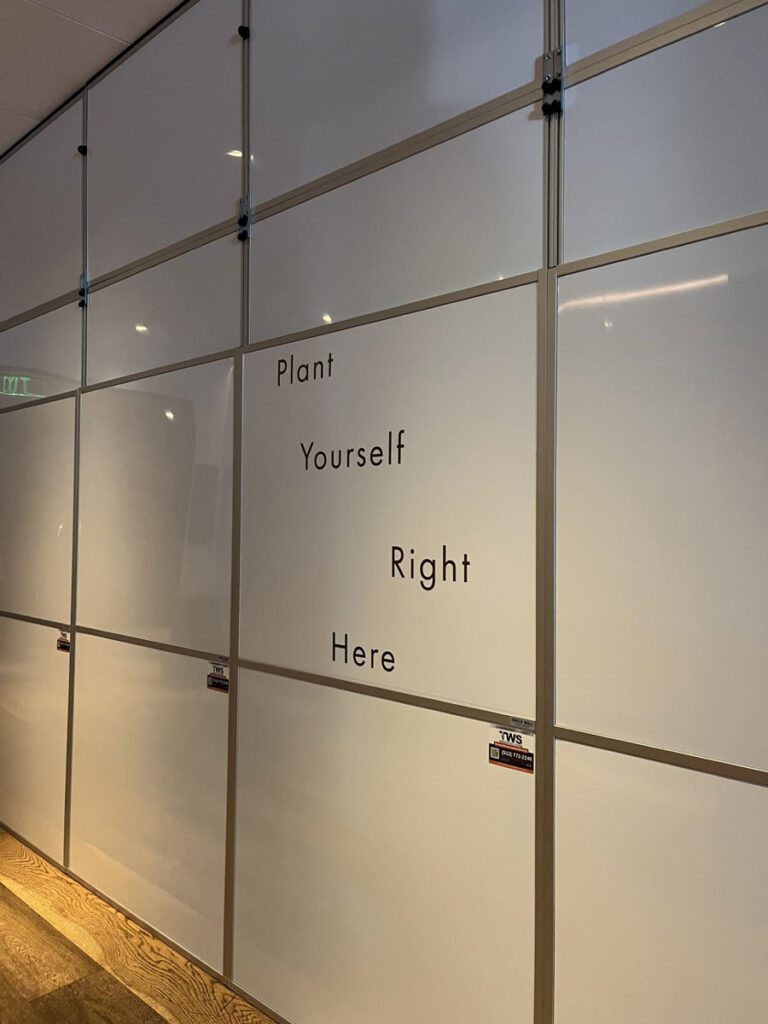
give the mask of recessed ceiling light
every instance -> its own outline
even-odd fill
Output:
[[[234,150],[227,151],[227,155],[238,158],[242,158],[242,151],[236,149],[232,149]]]
[[[165,417],[170,421],[174,421],[175,417],[174,413],[169,409],[165,410]]]
[[[328,313],[323,313],[322,318],[323,322],[327,324],[332,324],[333,320],[332,316]]]
[[[139,333],[144,333],[148,332],[148,327],[143,324],[135,324],[135,331]]]

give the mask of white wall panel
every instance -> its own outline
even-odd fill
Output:
[[[702,5],[702,0],[643,0],[642,4],[633,0],[566,0],[565,8],[567,41],[567,59],[571,64],[591,54],[688,12]]]
[[[530,1024],[532,1017],[533,959],[534,778],[489,763],[490,725],[282,678],[246,671],[240,677],[239,779],[235,919],[235,982],[295,1024],[367,1024],[486,1021]]]
[[[77,288],[82,270],[82,156],[76,151],[82,140],[82,104],[77,102],[0,165],[0,322]]]
[[[201,0],[100,82],[89,93],[89,260],[91,275],[96,277],[236,215],[241,189],[241,159],[227,154],[241,149],[241,40],[236,31],[241,21],[241,0]]]
[[[0,416],[0,609],[60,622],[69,622],[71,613],[72,530],[74,461],[74,398],[11,411]]]
[[[225,360],[89,393],[83,397],[81,441],[80,550],[78,619],[82,624],[109,631],[211,652],[228,651],[231,544],[232,409],[233,365]]]
[[[314,179],[534,80],[543,45],[542,5],[528,0],[478,0],[470,6],[456,0],[392,0],[387,4],[359,3],[354,0],[324,0],[299,7],[276,0],[255,0],[252,11],[252,145],[255,202],[259,202]]]
[[[0,617],[0,791],[0,821],[59,863],[63,857],[69,660],[68,654],[56,651],[58,632],[51,628]]]
[[[598,750],[561,743],[557,747],[556,964],[556,1024],[588,1021],[592,1024],[677,1024],[681,1021],[714,1024],[734,1019],[746,1024],[763,1024],[768,1014],[768,993],[764,971],[768,898],[764,869],[768,856],[768,790]]]
[[[768,228],[758,228],[565,278],[560,283],[558,375],[557,649],[558,721],[564,725],[768,769],[768,753],[762,724],[768,712],[765,672],[768,650],[764,624],[768,611],[768,532],[764,511],[768,503],[768,461],[766,454],[768,367]]]
[[[76,303],[61,308],[0,333],[0,405],[14,405],[72,390],[80,385],[81,371],[82,315]]]
[[[573,259],[737,217],[768,207],[768,177],[762,172],[768,160],[768,107],[743,96],[744,68],[749,68],[749,96],[763,95],[768,87],[768,64],[764,59],[768,38],[768,8],[761,8],[598,76],[567,91],[565,123],[565,257]]]
[[[233,236],[228,236],[93,293],[90,299],[88,346],[88,382],[98,382],[194,358],[205,354],[236,347],[240,344],[241,319],[240,296],[242,272],[242,244]]]
[[[244,480],[241,653],[243,657],[533,717],[534,702],[536,289],[528,286],[249,355],[245,358]],[[435,559],[435,586],[431,586],[428,559]],[[333,635],[347,650],[333,653]],[[367,648],[363,665],[354,648]],[[379,649],[371,666],[370,648]]]
[[[206,687],[207,664],[203,661],[80,634],[77,643],[76,694],[74,737],[71,870],[215,969],[222,970],[222,958],[228,697]]]
[[[324,316],[338,320],[539,268],[542,260],[542,122],[527,108],[254,225],[252,238],[252,339],[266,338],[322,324]]]

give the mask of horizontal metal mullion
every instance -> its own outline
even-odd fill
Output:
[[[131,263],[102,275],[89,282],[89,292],[97,291],[182,255],[234,233],[238,230],[237,218],[234,214],[232,217],[213,226],[147,255]]]
[[[70,632],[70,624],[62,622],[4,610],[0,610],[0,617],[27,623],[34,624],[66,632]]]
[[[744,783],[768,787],[768,770],[757,769],[705,757],[672,751],[665,749],[562,727],[555,727],[555,739],[638,758]]]
[[[411,157],[516,111],[541,101],[541,88],[539,83],[531,82],[513,91],[498,97],[319,178],[254,206],[251,211],[251,221],[255,223],[277,214]]]
[[[420,708],[472,720],[513,727],[521,721],[532,721],[526,716],[517,716],[502,712],[464,705],[443,700],[320,674],[303,671],[240,658],[238,664],[242,668],[311,684]]]
[[[28,401],[21,401],[15,404],[6,406],[0,408],[0,415],[16,412],[62,400],[71,399],[76,398],[79,389],[75,389],[54,395]]]
[[[78,301],[79,295],[78,290],[73,290],[5,320],[0,325],[0,333],[4,332],[70,304]]]
[[[321,324],[299,331],[253,342],[246,346],[246,351],[254,351],[283,345],[315,337],[319,337],[409,314],[423,311],[501,291],[536,283],[538,278],[538,271],[532,271],[498,281],[489,282],[447,293],[364,314],[329,324]]]
[[[755,213],[682,232],[615,250],[562,263],[553,269],[558,277],[565,276],[661,252],[768,224],[768,209]]]
[[[569,88],[686,38],[690,37],[716,25],[766,5],[767,0],[720,0],[720,2],[710,3],[667,21],[603,49],[566,67],[565,74],[565,87]]]
[[[160,376],[177,371],[233,358],[242,349],[238,348],[231,348],[220,352],[210,353],[174,363],[164,365],[115,378],[89,384],[82,388],[82,393],[87,394],[93,392]]]
[[[229,663],[229,658],[227,654],[202,651],[164,643],[98,629],[77,624],[76,633],[141,647],[162,652],[182,655],[225,665]]]

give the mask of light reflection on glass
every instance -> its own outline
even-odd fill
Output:
[[[632,301],[645,298],[656,297],[688,292],[728,283],[730,279],[728,274],[724,273],[710,277],[629,291],[609,293],[576,299],[568,300],[559,305],[559,313],[569,309],[596,307]]]

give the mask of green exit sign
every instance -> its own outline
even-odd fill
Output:
[[[25,375],[13,374],[3,374],[2,379],[2,385],[0,389],[0,394],[10,397],[28,397],[35,398],[44,396],[33,392],[30,388],[31,377]]]

